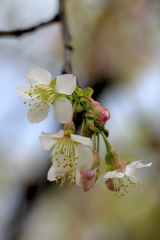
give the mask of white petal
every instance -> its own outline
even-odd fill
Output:
[[[55,170],[55,169],[52,165],[48,172],[47,177],[48,180],[51,181],[55,181],[56,179],[56,175],[57,177]]]
[[[144,164],[140,162],[139,161],[136,167],[136,168],[149,167],[153,164],[152,163]]]
[[[28,70],[27,75],[30,82],[30,84],[34,85],[41,84],[49,85],[49,84],[52,79],[51,74],[47,71],[43,69],[37,68],[32,68]]]
[[[54,103],[54,119],[58,122],[62,123],[66,123],[70,121],[72,114],[72,105],[70,101],[66,98],[57,98]]]
[[[58,167],[55,167],[56,176],[64,176],[64,174],[66,174],[70,167],[69,166],[65,168],[62,166]]]
[[[56,179],[56,177],[60,177],[60,176],[64,177],[64,175],[66,172],[66,170],[64,170],[64,173],[60,172],[59,173],[59,169],[55,167],[52,166],[54,165],[52,165],[48,172],[47,177],[48,180],[51,181],[55,181]]]
[[[47,136],[45,137],[57,138],[58,139],[63,137],[64,135],[64,131],[62,129],[57,133],[50,133],[50,134],[43,132],[40,134]]]
[[[81,187],[82,187],[82,176],[78,170],[76,168],[76,184]]]
[[[135,161],[133,162],[129,163],[131,164],[126,165],[126,167],[124,171],[125,175],[130,177],[134,175],[135,174],[135,170],[137,167],[137,165],[141,162],[139,161]]]
[[[106,173],[103,177],[104,178],[117,178],[115,177],[119,178],[123,178],[125,174],[123,172],[115,171],[110,171]]]
[[[134,175],[135,173],[135,169],[137,168],[133,167],[133,168],[126,166],[126,168],[124,172],[126,176],[130,177]]]
[[[32,96],[28,95],[28,93],[30,89],[30,85],[22,85],[24,86],[20,86],[15,89],[19,94],[19,95],[25,99],[31,99],[31,97]]]
[[[70,74],[63,74],[65,75],[58,76],[56,80],[56,84],[55,87],[56,92],[68,95],[71,95],[76,87],[76,77],[74,75]]]
[[[46,150],[48,150],[54,146],[54,144],[58,141],[56,139],[45,136],[40,136],[40,138],[39,136],[42,147]]]
[[[92,142],[90,138],[85,137],[77,135],[71,134],[71,136],[70,134],[71,138],[73,141],[81,143],[85,145],[92,146]]]
[[[30,123],[38,123],[42,121],[46,118],[47,118],[49,111],[50,107],[48,106],[43,109],[41,111],[41,108],[38,112],[34,113],[34,111],[36,108],[33,110],[32,111],[29,109],[27,114],[28,120]],[[38,104],[36,103],[31,107],[33,107]]]
[[[127,165],[127,167],[132,168],[137,168],[137,165],[141,162],[139,161],[133,161],[135,162],[131,162],[131,163]]]
[[[93,154],[89,147],[87,147],[87,146],[80,143],[78,143],[77,145],[76,143],[77,152],[78,150],[79,159],[77,161],[77,166],[78,170],[83,171],[85,171],[90,170],[93,164]]]
[[[125,172],[126,176],[133,176],[135,173],[135,169],[137,168],[148,167],[152,165],[152,163],[144,164],[139,161],[135,161],[131,163],[126,166]]]
[[[64,156],[61,154],[57,154],[56,157],[57,159],[58,157],[59,167],[56,165],[58,165],[57,161],[54,161],[53,164],[54,168],[55,166],[55,170],[57,174],[57,176],[63,176],[70,168],[70,166],[66,166],[65,168],[62,166],[67,165],[65,164],[70,162],[66,162],[64,159]],[[53,155],[55,156],[55,152],[53,149],[52,154]]]

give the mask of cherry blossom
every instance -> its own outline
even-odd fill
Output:
[[[50,148],[55,147],[54,148],[51,153],[50,157],[52,158],[52,165],[48,173],[48,180],[51,181],[57,181],[58,183],[58,179],[61,179],[61,185],[62,187],[66,180],[68,182],[72,185],[77,182],[76,181],[76,172],[79,171],[87,171],[92,168],[91,167],[93,164],[93,154],[89,147],[87,146],[92,146],[92,143],[90,139],[85,137],[79,136],[80,135],[69,134],[62,130],[61,130],[57,133],[53,133],[49,134],[45,133],[42,132],[43,136],[40,136],[41,145],[45,150],[49,150]]]
[[[66,74],[59,76],[52,80],[51,74],[47,71],[43,69],[37,68],[30,68],[27,75],[30,82],[30,85],[19,86],[16,90],[20,95],[22,97],[30,101],[29,106],[31,106],[27,114],[29,122],[36,123],[40,122],[45,119],[48,115],[51,104],[54,104],[54,119],[60,123],[64,123],[69,122],[72,115],[72,105],[70,101],[66,97],[66,95],[71,95],[76,87],[76,77],[71,74]]]
[[[129,164],[124,164],[119,166],[119,167],[112,171],[108,171],[103,177],[105,179],[107,178],[106,182],[106,186],[107,186],[109,190],[119,192],[122,194],[120,195],[124,195],[125,192],[127,192],[128,184],[128,183],[133,185],[131,186],[139,186],[142,184],[140,180],[135,176],[135,172],[136,168],[150,167],[152,164],[153,163],[144,164],[139,161],[134,161],[136,162],[132,162]]]

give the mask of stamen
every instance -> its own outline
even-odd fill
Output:
[[[135,176],[128,177],[126,176],[122,178],[114,178],[113,181],[114,186],[114,190],[116,193],[119,192],[119,197],[121,196],[125,196],[125,193],[128,193],[128,183],[132,185],[132,187],[140,187],[141,184],[143,186],[142,182]]]

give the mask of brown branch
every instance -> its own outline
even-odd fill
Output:
[[[32,32],[40,28],[53,23],[61,21],[60,20],[60,19],[59,15],[56,15],[55,17],[50,20],[46,22],[41,23],[32,27],[25,29],[18,29],[10,31],[0,31],[0,37],[9,37],[13,36],[14,37],[18,37],[26,33]]]
[[[68,74],[72,73],[71,56],[71,54],[73,50],[73,48],[71,44],[71,36],[69,32],[66,16],[65,5],[65,0],[59,0],[59,12],[60,20],[62,28],[62,32],[64,48],[64,60],[62,70],[62,74]]]

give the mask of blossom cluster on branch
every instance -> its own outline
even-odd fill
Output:
[[[52,164],[47,177],[49,181],[56,181],[62,187],[66,182],[71,186],[76,183],[79,186],[86,192],[99,183],[104,182],[109,190],[117,192],[123,196],[128,190],[128,185],[139,186],[143,183],[135,176],[135,168],[149,167],[152,164],[143,164],[139,161],[124,163],[120,158],[118,154],[111,146],[108,140],[108,131],[105,127],[106,122],[110,119],[110,114],[108,110],[103,108],[101,104],[92,98],[93,89],[89,88],[82,89],[77,85],[76,78],[73,74],[64,74],[53,79],[48,71],[38,68],[33,68],[28,70],[28,77],[30,85],[19,86],[16,90],[25,100],[24,104],[29,103],[30,108],[28,111],[27,116],[30,123],[37,123],[47,118],[51,106],[54,105],[54,119],[59,122],[64,124],[63,128],[57,133],[46,133],[42,132],[42,136],[40,136],[40,141],[43,148],[47,150],[53,148],[50,156]],[[82,113],[81,135],[75,135],[75,122],[77,113]],[[106,147],[106,154],[104,158],[100,159],[100,135],[101,135]],[[101,174],[100,169],[103,159],[105,159],[105,173]]]

